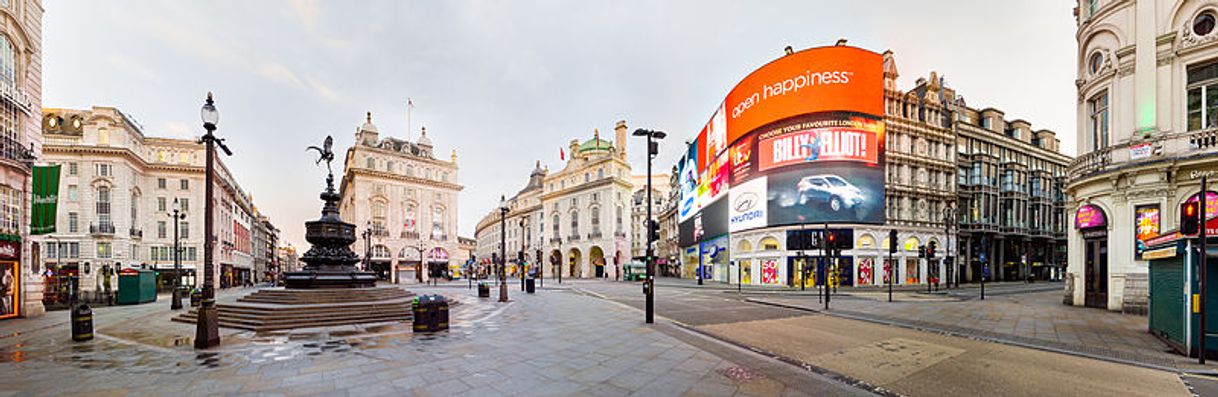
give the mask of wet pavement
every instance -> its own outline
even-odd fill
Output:
[[[0,322],[0,395],[247,395],[538,395],[862,395],[864,391],[809,374],[794,381],[781,381],[790,366],[776,370],[762,358],[674,332],[671,325],[645,326],[639,311],[565,289],[547,288],[532,296],[511,290],[513,301],[505,304],[474,297],[474,291],[452,285],[432,288],[410,288],[416,293],[439,293],[462,302],[451,311],[451,330],[434,334],[414,334],[406,323],[302,329],[289,332],[257,333],[222,328],[223,345],[201,353],[190,346],[194,325],[171,322],[167,303],[97,309],[96,339],[89,342],[72,342],[66,321],[67,313],[53,312],[45,318]],[[232,293],[218,299],[234,299],[240,294]]]

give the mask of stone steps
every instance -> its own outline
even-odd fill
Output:
[[[413,293],[394,287],[376,287],[370,288],[318,289],[264,289],[240,298],[236,302],[216,304],[219,326],[256,331],[269,331],[290,329],[388,322],[407,322],[413,319],[411,305]],[[188,323],[195,323],[197,319],[197,307],[176,317],[172,321]]]

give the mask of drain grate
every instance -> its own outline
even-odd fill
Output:
[[[765,378],[764,374],[739,366],[734,366],[732,367],[724,368],[717,371],[717,372],[730,379],[743,382],[748,381]]]

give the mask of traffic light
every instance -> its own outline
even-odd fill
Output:
[[[896,230],[890,230],[889,237],[889,253],[897,253],[897,242],[898,234]]]
[[[1180,232],[1185,235],[1191,235],[1198,234],[1200,226],[1199,205],[1198,201],[1182,203],[1180,215]]]
[[[918,248],[918,258],[926,258],[927,256],[927,250],[925,245],[919,245]]]
[[[932,259],[935,257],[935,253],[937,244],[938,243],[934,241],[930,241],[926,249],[926,258],[928,259]]]
[[[647,225],[648,223],[648,236],[649,242],[654,241],[659,241],[659,226],[657,221],[653,220],[648,220]]]

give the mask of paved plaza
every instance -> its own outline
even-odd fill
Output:
[[[411,288],[415,292],[444,294],[462,302],[452,310],[452,330],[432,335],[413,335],[408,324],[336,327],[258,334],[221,328],[225,340],[220,348],[200,353],[189,346],[194,325],[169,322],[168,302],[97,309],[97,338],[90,342],[72,343],[64,312],[52,312],[41,318],[0,323],[0,354],[5,370],[0,372],[0,395],[347,395],[351,396],[400,395],[432,396],[557,395],[621,396],[692,395],[862,395],[870,393],[799,369],[793,377],[794,366],[766,361],[751,353],[679,331],[670,325],[645,326],[638,310],[552,286],[530,296],[513,289],[512,302],[504,304],[472,297],[474,292],[456,284],[429,289]],[[231,300],[252,290],[226,291],[218,300]]]

